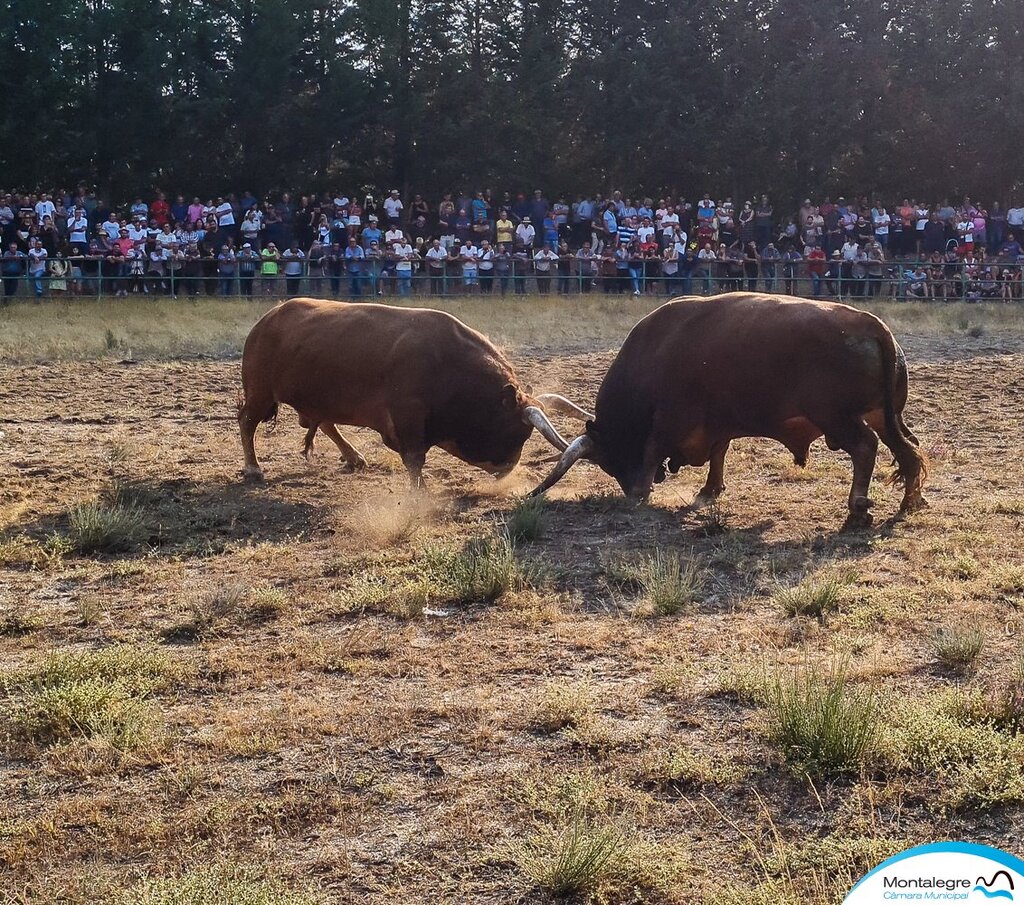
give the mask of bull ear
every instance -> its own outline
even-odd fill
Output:
[[[524,388],[525,395],[533,396],[533,389],[532,385],[527,384]]]
[[[501,391],[501,404],[503,408],[510,410],[518,408],[520,401],[520,396],[518,388],[511,384],[506,384]]]
[[[599,431],[596,427],[594,420],[587,420],[585,423],[585,433],[596,441],[599,440]]]

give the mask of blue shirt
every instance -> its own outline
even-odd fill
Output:
[[[345,248],[345,257],[348,270],[350,273],[357,274],[361,272],[361,263],[365,256],[363,248],[357,245],[353,247],[350,245]]]
[[[576,215],[578,220],[588,220],[592,219],[594,208],[593,202],[588,200],[584,200],[579,202],[577,206]]]
[[[614,212],[611,210],[606,210],[603,215],[603,219],[606,231],[613,235],[617,233],[618,229],[618,222]]]
[[[373,227],[366,227],[362,232],[362,239],[363,247],[366,248],[370,246],[373,241],[381,242],[382,237],[382,233],[379,228]]]

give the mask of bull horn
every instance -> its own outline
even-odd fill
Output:
[[[523,420],[537,429],[548,442],[557,449],[563,452],[567,449],[569,444],[562,437],[551,423],[543,409],[536,406],[526,406],[523,411]]]
[[[581,458],[589,458],[594,452],[594,442],[589,435],[585,434],[576,438],[563,453],[557,465],[544,481],[531,491],[527,496],[534,497],[545,492],[562,478],[569,469]]]
[[[536,397],[538,401],[551,410],[577,419],[583,421],[594,420],[594,415],[581,408],[563,396],[556,394],[542,394]]]

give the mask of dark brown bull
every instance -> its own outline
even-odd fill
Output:
[[[499,477],[517,465],[523,445],[535,428],[561,452],[567,445],[544,413],[543,400],[565,401],[555,397],[532,398],[520,385],[511,365],[485,337],[447,313],[425,309],[395,308],[373,304],[347,304],[311,299],[293,299],[272,309],[252,328],[244,346],[242,365],[243,396],[239,405],[238,418],[245,460],[244,476],[251,481],[263,479],[255,452],[254,436],[259,423],[273,419],[281,402],[296,408],[307,434],[305,449],[308,454],[317,427],[334,441],[351,470],[365,467],[365,460],[334,425],[366,426],[379,432],[385,444],[400,455],[414,485],[418,487],[427,451],[434,445]]]
[[[679,299],[665,304],[641,320],[630,333],[599,388],[594,417],[533,494],[545,492],[579,459],[590,459],[615,478],[627,495],[645,499],[667,470],[710,463],[709,475],[697,501],[715,499],[724,489],[724,461],[731,440],[751,436],[773,438],[787,446],[799,466],[806,464],[810,444],[822,435],[831,449],[850,453],[854,471],[847,528],[871,525],[869,487],[880,437],[894,455],[898,467],[894,477],[905,485],[901,513],[925,506],[921,491],[928,470],[917,440],[902,419],[908,393],[906,358],[885,324],[876,317],[846,305],[749,293],[734,293],[716,297]]]

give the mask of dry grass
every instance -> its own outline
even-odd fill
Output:
[[[1012,378],[1024,365],[1024,315],[1019,307],[884,305],[912,365],[907,420],[932,452],[931,509],[894,524],[899,494],[875,482],[876,531],[840,534],[850,476],[848,459],[815,443],[808,470],[792,474],[791,455],[772,441],[740,440],[729,453],[723,504],[710,512],[687,509],[705,473],[687,468],[657,487],[648,506],[632,506],[592,464],[575,468],[541,508],[517,507],[513,494],[537,480],[550,449],[532,438],[515,475],[500,484],[435,450],[427,460],[428,495],[408,498],[403,471],[370,431],[356,433],[370,468],[344,475],[334,455],[300,458],[302,430],[286,407],[275,431],[256,440],[269,482],[244,487],[233,410],[238,360],[158,359],[170,353],[233,355],[261,305],[230,300],[76,303],[58,309],[21,304],[1,316],[0,357],[95,360],[6,367],[0,385],[5,437],[0,453],[0,891],[20,905],[220,903],[231,905],[545,901],[562,892],[599,902],[839,903],[855,879],[901,844],[954,836],[1005,846],[1005,830],[1024,821],[1024,721],[1022,504],[1024,427],[1013,417]],[[529,299],[509,304],[457,299],[449,307],[506,345],[524,382],[589,403],[628,326],[656,299]],[[144,523],[130,550],[86,552],[72,544],[68,512],[84,499],[141,508]]]

